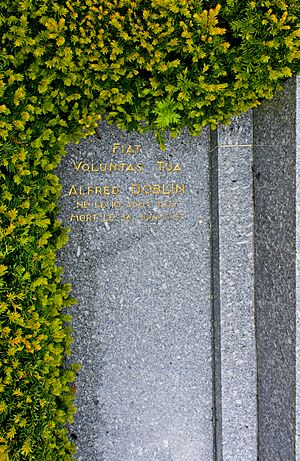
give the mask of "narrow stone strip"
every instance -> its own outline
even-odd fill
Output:
[[[296,263],[295,259],[296,249],[296,106],[295,79],[288,81],[283,92],[277,94],[271,102],[264,102],[260,108],[254,111],[254,145],[259,146],[254,149],[255,172],[255,279],[258,369],[258,407],[259,423],[258,432],[259,448],[258,459],[264,461],[293,461],[297,458],[295,454],[296,358]],[[262,147],[268,145],[272,147]]]
[[[254,225],[252,156],[253,134],[252,111],[235,120],[230,127],[218,128],[218,188],[219,216],[219,259],[220,281],[220,365],[221,381],[223,461],[257,461],[257,399],[256,376],[257,372],[254,313],[254,253],[253,230]],[[231,144],[240,145],[238,149]]]
[[[222,461],[223,457],[222,448],[222,404],[221,361],[220,323],[220,273],[219,242],[219,212],[218,189],[218,154],[217,145],[218,139],[216,130],[210,135],[210,185],[211,207],[210,213],[211,215],[211,262],[212,314],[212,369],[214,417],[213,416],[214,436],[214,461]]]
[[[296,293],[297,313],[296,320],[297,318],[296,351],[296,417],[296,461],[300,461],[300,75],[296,79],[296,137],[297,141],[296,158],[296,217],[297,215],[296,224]]]

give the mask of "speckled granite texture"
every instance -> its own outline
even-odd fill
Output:
[[[296,442],[295,446],[296,452],[296,461],[300,461],[300,77],[297,77],[296,84],[296,384],[297,382],[296,391]]]
[[[77,401],[78,411],[72,431],[78,447],[78,459],[84,461],[196,461],[213,459],[212,396],[210,220],[209,205],[208,136],[196,139],[184,136],[173,142],[165,152],[160,151],[153,137],[124,134],[115,129],[100,126],[101,139],[91,138],[76,146],[70,146],[60,169],[60,176],[64,178],[61,216],[64,224],[71,227],[70,241],[63,251],[62,257],[67,279],[72,283],[73,293],[78,299],[78,304],[73,308],[74,348],[74,360],[83,364],[77,382]],[[80,161],[98,168],[99,163],[130,162],[143,164],[143,172],[107,173],[77,171],[74,162],[78,165]],[[186,194],[170,195],[132,195],[132,184],[164,184],[170,189],[170,184],[186,184]],[[85,188],[106,185],[120,188],[120,193],[115,197],[69,195],[73,185]],[[157,166],[158,161],[182,165],[182,172],[160,172]],[[116,152],[112,153],[114,143],[143,146],[137,154],[122,154],[122,149],[115,145]],[[97,213],[97,221],[78,222],[73,216]],[[112,212],[116,216],[113,222],[101,222],[105,211],[107,218]],[[92,208],[95,201],[108,204],[106,208]],[[89,202],[89,208],[81,208],[82,197]],[[126,207],[133,202],[139,203],[140,209]],[[121,202],[122,208],[113,208],[112,201]],[[132,221],[122,218],[123,213],[132,215]]]
[[[256,306],[258,370],[259,459],[263,461],[292,461],[300,459],[300,453],[296,456],[295,449],[296,347],[296,203],[299,193],[296,189],[296,124],[299,114],[296,110],[296,92],[298,87],[295,80],[291,80],[286,86],[285,91],[281,93],[270,103],[264,103],[260,109],[254,112],[254,154],[255,168],[254,172],[255,196],[255,226]]]
[[[187,133],[171,142],[165,152],[160,151],[151,135],[124,134],[115,128],[101,125],[97,135],[67,148],[67,154],[58,171],[63,187],[60,216],[64,224],[71,228],[70,241],[59,254],[59,261],[65,269],[65,279],[71,283],[79,303],[72,308],[74,336],[73,359],[83,365],[76,382],[78,412],[69,433],[78,447],[78,461],[300,461],[300,405],[299,368],[300,361],[299,190],[300,78],[287,82],[284,93],[259,108],[234,120],[229,126],[193,139]]]
[[[213,186],[217,188],[219,213],[218,232],[218,247],[219,299],[218,303],[219,331],[219,341],[215,345],[215,349],[219,351],[220,357],[216,365],[216,377],[220,400],[219,404],[222,423],[218,427],[216,440],[218,459],[226,461],[257,461],[257,430],[256,355],[254,313],[254,248],[253,233],[254,217],[252,171],[252,157],[253,129],[252,112],[238,118],[228,127],[217,129],[217,145],[215,154],[217,158],[218,180]]]

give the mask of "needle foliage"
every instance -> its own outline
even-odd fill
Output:
[[[228,123],[231,117],[258,105],[264,98],[271,98],[284,81],[299,71],[300,53],[300,12],[298,0],[249,1],[153,0],[10,0],[0,0],[0,321],[0,461],[65,461],[73,459],[74,448],[67,438],[66,423],[72,421],[74,412],[72,383],[75,376],[75,367],[66,365],[65,358],[70,349],[69,317],[61,310],[73,302],[69,295],[69,286],[61,282],[61,268],[57,267],[55,252],[66,240],[66,233],[56,218],[60,184],[54,172],[59,163],[66,144],[93,133],[101,116],[125,130],[154,131],[162,145],[165,130],[175,137],[186,126],[193,135],[198,135],[205,124],[215,128],[219,122]]]

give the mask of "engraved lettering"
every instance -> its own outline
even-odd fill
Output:
[[[120,188],[117,186],[112,186],[111,191],[112,195],[118,195],[120,192]]]
[[[94,207],[97,208],[103,209],[107,208],[107,203],[105,202],[94,202]]]
[[[121,217],[121,222],[131,221],[132,219],[132,215],[130,214],[122,214]]]
[[[73,164],[75,169],[76,169],[78,172],[82,164],[82,161],[78,163],[78,164],[74,162],[74,164]]]
[[[151,203],[150,201],[144,202],[146,201],[130,201],[132,202],[127,202],[126,207],[129,208],[136,209],[141,208],[139,209],[146,208],[151,208]]]
[[[143,164],[141,163],[135,164],[129,163],[101,163],[97,164],[91,163],[83,163],[82,161],[78,163],[74,163],[74,168],[78,171],[94,173],[104,173],[111,172],[109,173],[118,172],[137,172],[141,173],[143,170]]]
[[[95,168],[93,163],[92,166],[91,171],[94,172],[99,172],[99,168]]]
[[[108,165],[106,164],[100,164],[99,167],[100,171],[105,173],[107,169]]]
[[[96,221],[97,219],[97,214],[89,214],[91,213],[84,215],[75,215],[73,214],[71,215],[69,220],[72,222],[72,221],[81,222],[89,222]]]
[[[134,195],[139,195],[141,191],[141,187],[140,186],[136,184],[132,184],[131,187],[131,193]]]
[[[118,195],[120,192],[120,187],[118,186],[107,186],[109,185],[101,186],[87,186],[85,189],[81,186],[77,187],[73,184],[70,189],[69,194],[70,195]]]
[[[127,149],[126,154],[130,154],[134,153],[134,152],[133,148],[130,144]]]
[[[152,188],[153,194],[158,195],[160,195],[161,191],[161,189],[160,185],[155,184]]]
[[[176,208],[177,206],[177,202],[173,201],[158,201],[157,203],[158,207],[163,209],[168,208]]]
[[[181,172],[181,168],[179,164],[177,162],[176,164],[163,162],[164,161],[157,161],[156,163],[158,168],[160,172]]]
[[[103,222],[113,222],[115,218],[115,214],[113,213],[108,214],[104,213],[102,219]]]
[[[134,168],[133,165],[129,164],[131,165],[128,165],[127,170],[129,172],[134,172]]]
[[[120,143],[115,143],[114,142],[113,147],[112,151],[114,155],[116,152],[117,152],[121,145]]]
[[[85,201],[81,201],[83,202],[77,202],[77,208],[88,208],[89,206],[89,202]]]
[[[72,186],[69,192],[69,195],[78,195],[75,185],[72,185]]]
[[[166,184],[147,184],[143,185],[139,184],[131,184],[131,194],[135,196],[141,194],[148,195],[152,194],[153,195],[171,195],[186,194],[186,184],[176,184],[172,183],[168,185]]]
[[[114,171],[117,172],[119,171],[119,164],[110,164],[110,172]]]
[[[141,149],[141,145],[123,145],[120,143],[114,143],[112,149],[112,154],[115,155],[117,154],[128,155],[138,154],[139,153]]]

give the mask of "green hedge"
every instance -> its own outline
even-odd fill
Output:
[[[69,318],[61,309],[74,301],[69,296],[69,286],[61,282],[61,269],[57,267],[55,252],[66,240],[66,232],[56,219],[59,182],[53,171],[59,163],[66,144],[92,134],[101,115],[126,130],[155,131],[161,144],[165,130],[176,136],[186,126],[192,134],[199,134],[204,125],[216,126],[218,122],[228,123],[231,116],[256,106],[265,98],[270,98],[283,81],[299,71],[300,53],[300,14],[298,1],[215,1],[171,0],[136,1],[76,0],[72,1],[32,0],[0,1],[0,157],[0,320],[1,324],[0,425],[0,459],[4,461],[35,460],[41,461],[70,460],[74,449],[67,437],[66,423],[71,421],[74,413],[72,384],[76,366],[67,366],[65,358],[70,348]]]

